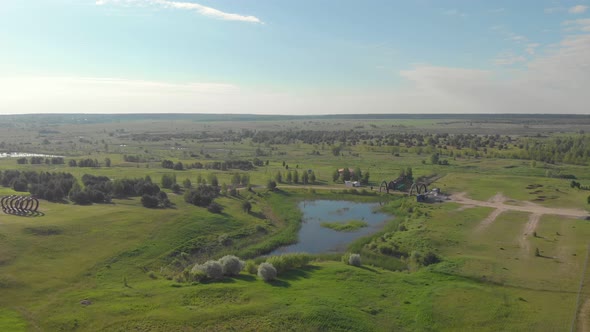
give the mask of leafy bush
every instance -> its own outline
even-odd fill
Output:
[[[141,202],[144,207],[149,208],[157,208],[159,203],[159,201],[157,197],[152,195],[144,194],[141,199]]]
[[[252,209],[252,204],[247,200],[245,200],[242,204],[242,208],[246,213],[250,213]]]
[[[196,271],[191,271],[190,274],[190,281],[199,282],[203,281],[207,279],[207,274],[202,271],[198,270]]]
[[[425,267],[426,266],[440,262],[440,258],[434,253],[432,252],[428,252],[424,257],[422,261],[422,263]]]
[[[258,276],[267,282],[276,279],[277,273],[277,271],[273,265],[265,262],[266,263],[261,263],[258,268]]]
[[[219,194],[219,188],[217,187],[204,185],[200,185],[196,188],[185,192],[184,197],[185,201],[188,203],[203,207],[209,206],[213,201]]]
[[[350,255],[348,259],[348,264],[353,266],[357,266],[357,267],[361,266],[361,258],[359,254],[350,254]]]
[[[223,211],[223,207],[219,204],[215,202],[212,202],[207,208],[208,211],[212,213],[216,213],[218,214],[222,212]]]
[[[218,260],[222,267],[223,273],[223,274],[227,276],[234,276],[239,275],[239,274],[243,269],[245,265],[245,262],[240,260],[238,257],[231,255],[227,255]]]
[[[217,261],[213,261],[211,260],[201,265],[198,264],[194,266],[190,273],[194,274],[200,271],[205,274],[208,278],[213,279],[221,279],[223,276],[223,268],[221,264]]]
[[[291,253],[293,254],[288,254],[277,256],[273,256],[267,259],[267,262],[273,265],[276,269],[279,274],[291,269],[302,267],[306,265],[310,262],[312,258],[310,255],[302,253]]]
[[[249,260],[246,262],[245,269],[248,273],[253,275],[257,274],[258,267],[254,260]]]

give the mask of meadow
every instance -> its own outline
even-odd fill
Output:
[[[581,137],[590,124],[587,118],[546,119],[442,116],[386,118],[260,117],[223,120],[214,116],[106,117],[78,115],[55,116],[41,123],[30,117],[7,116],[1,124],[0,152],[22,152],[64,156],[65,164],[18,164],[15,158],[0,158],[0,171],[70,172],[79,182],[85,173],[112,179],[150,178],[160,186],[163,175],[174,175],[180,185],[187,179],[195,186],[215,176],[221,184],[231,185],[236,174],[249,175],[249,183],[238,186],[236,195],[223,194],[214,200],[224,209],[219,214],[187,202],[181,193],[163,187],[172,207],[150,209],[143,207],[141,197],[112,198],[108,203],[79,205],[67,200],[53,202],[41,200],[40,215],[27,217],[0,213],[0,331],[220,331],[225,330],[286,331],[537,331],[586,330],[590,305],[586,268],[590,224],[584,219],[462,204],[452,199],[441,203],[420,203],[405,193],[380,194],[379,185],[411,170],[414,179],[427,178],[436,179],[428,188],[439,187],[444,194],[461,194],[470,199],[487,203],[501,196],[505,205],[588,211],[590,172],[580,156],[575,163],[511,158],[525,153],[524,141],[548,142],[557,137]],[[258,265],[267,259],[264,255],[282,245],[296,242],[301,219],[298,202],[315,199],[380,202],[382,211],[392,215],[391,221],[378,233],[351,243],[348,252],[360,253],[363,265],[357,268],[342,261],[341,254],[319,254],[303,266],[284,271],[270,283],[247,271],[219,280],[192,280],[185,271],[195,264],[231,254]],[[360,188],[348,188],[333,174],[344,167],[370,173],[369,183]],[[257,161],[261,164],[250,170],[187,167],[231,160]],[[482,145],[457,148],[449,139],[458,135],[476,135],[469,139]],[[71,167],[68,160],[97,159],[99,167]],[[286,181],[286,175],[314,173],[315,182]],[[163,159],[184,164],[183,170],[163,168]],[[324,137],[308,144],[301,137],[279,142],[277,138],[313,136]],[[29,194],[0,186],[0,196]],[[132,162],[125,156],[138,156],[140,161]],[[268,187],[270,180],[275,180],[277,188]],[[571,186],[574,178],[581,186]]]

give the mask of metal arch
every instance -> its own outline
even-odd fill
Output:
[[[9,201],[10,211],[18,211],[18,202],[19,196],[13,196]]]
[[[428,192],[427,185],[424,183],[413,183],[410,189],[409,194],[410,196],[416,194],[424,194]],[[415,193],[413,192],[416,191]]]
[[[7,209],[8,208],[7,203],[8,205],[8,199],[9,199],[13,196],[5,196],[0,199],[0,203],[2,207],[2,209],[3,211]]]
[[[33,214],[37,214],[39,206],[39,201],[36,197],[28,196],[23,196],[11,195],[0,198],[0,204],[2,209],[5,213],[22,215]]]
[[[39,201],[36,197],[32,197],[33,203],[34,204],[35,204],[33,209],[32,210],[32,211],[37,212],[39,205]]]
[[[380,193],[381,191],[382,193],[384,188],[386,192],[389,193],[389,187],[387,181],[384,180],[380,185],[379,189]]]

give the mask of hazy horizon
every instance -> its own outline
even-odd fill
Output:
[[[128,114],[165,113],[299,115],[358,114],[589,114],[590,97],[586,90],[590,83],[590,0],[493,1],[364,1],[362,5],[349,1],[196,0],[44,0],[36,3],[12,1],[0,2],[0,114]]]

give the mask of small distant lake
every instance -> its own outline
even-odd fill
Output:
[[[344,252],[349,244],[353,241],[361,237],[375,233],[382,229],[387,221],[391,220],[393,216],[375,211],[379,208],[379,204],[373,203],[360,203],[345,201],[323,200],[316,200],[314,201],[304,201],[299,204],[299,207],[303,213],[302,225],[298,234],[298,243],[276,249],[270,255],[277,255],[296,252],[319,253]],[[319,225],[323,222],[345,222],[351,220],[361,220],[366,222],[369,226],[350,232],[342,232],[323,227]]]
[[[0,158],[12,158],[33,157],[42,157],[49,158],[60,157],[64,157],[62,156],[53,155],[41,154],[34,153],[16,152],[11,152],[7,153],[0,153]]]

